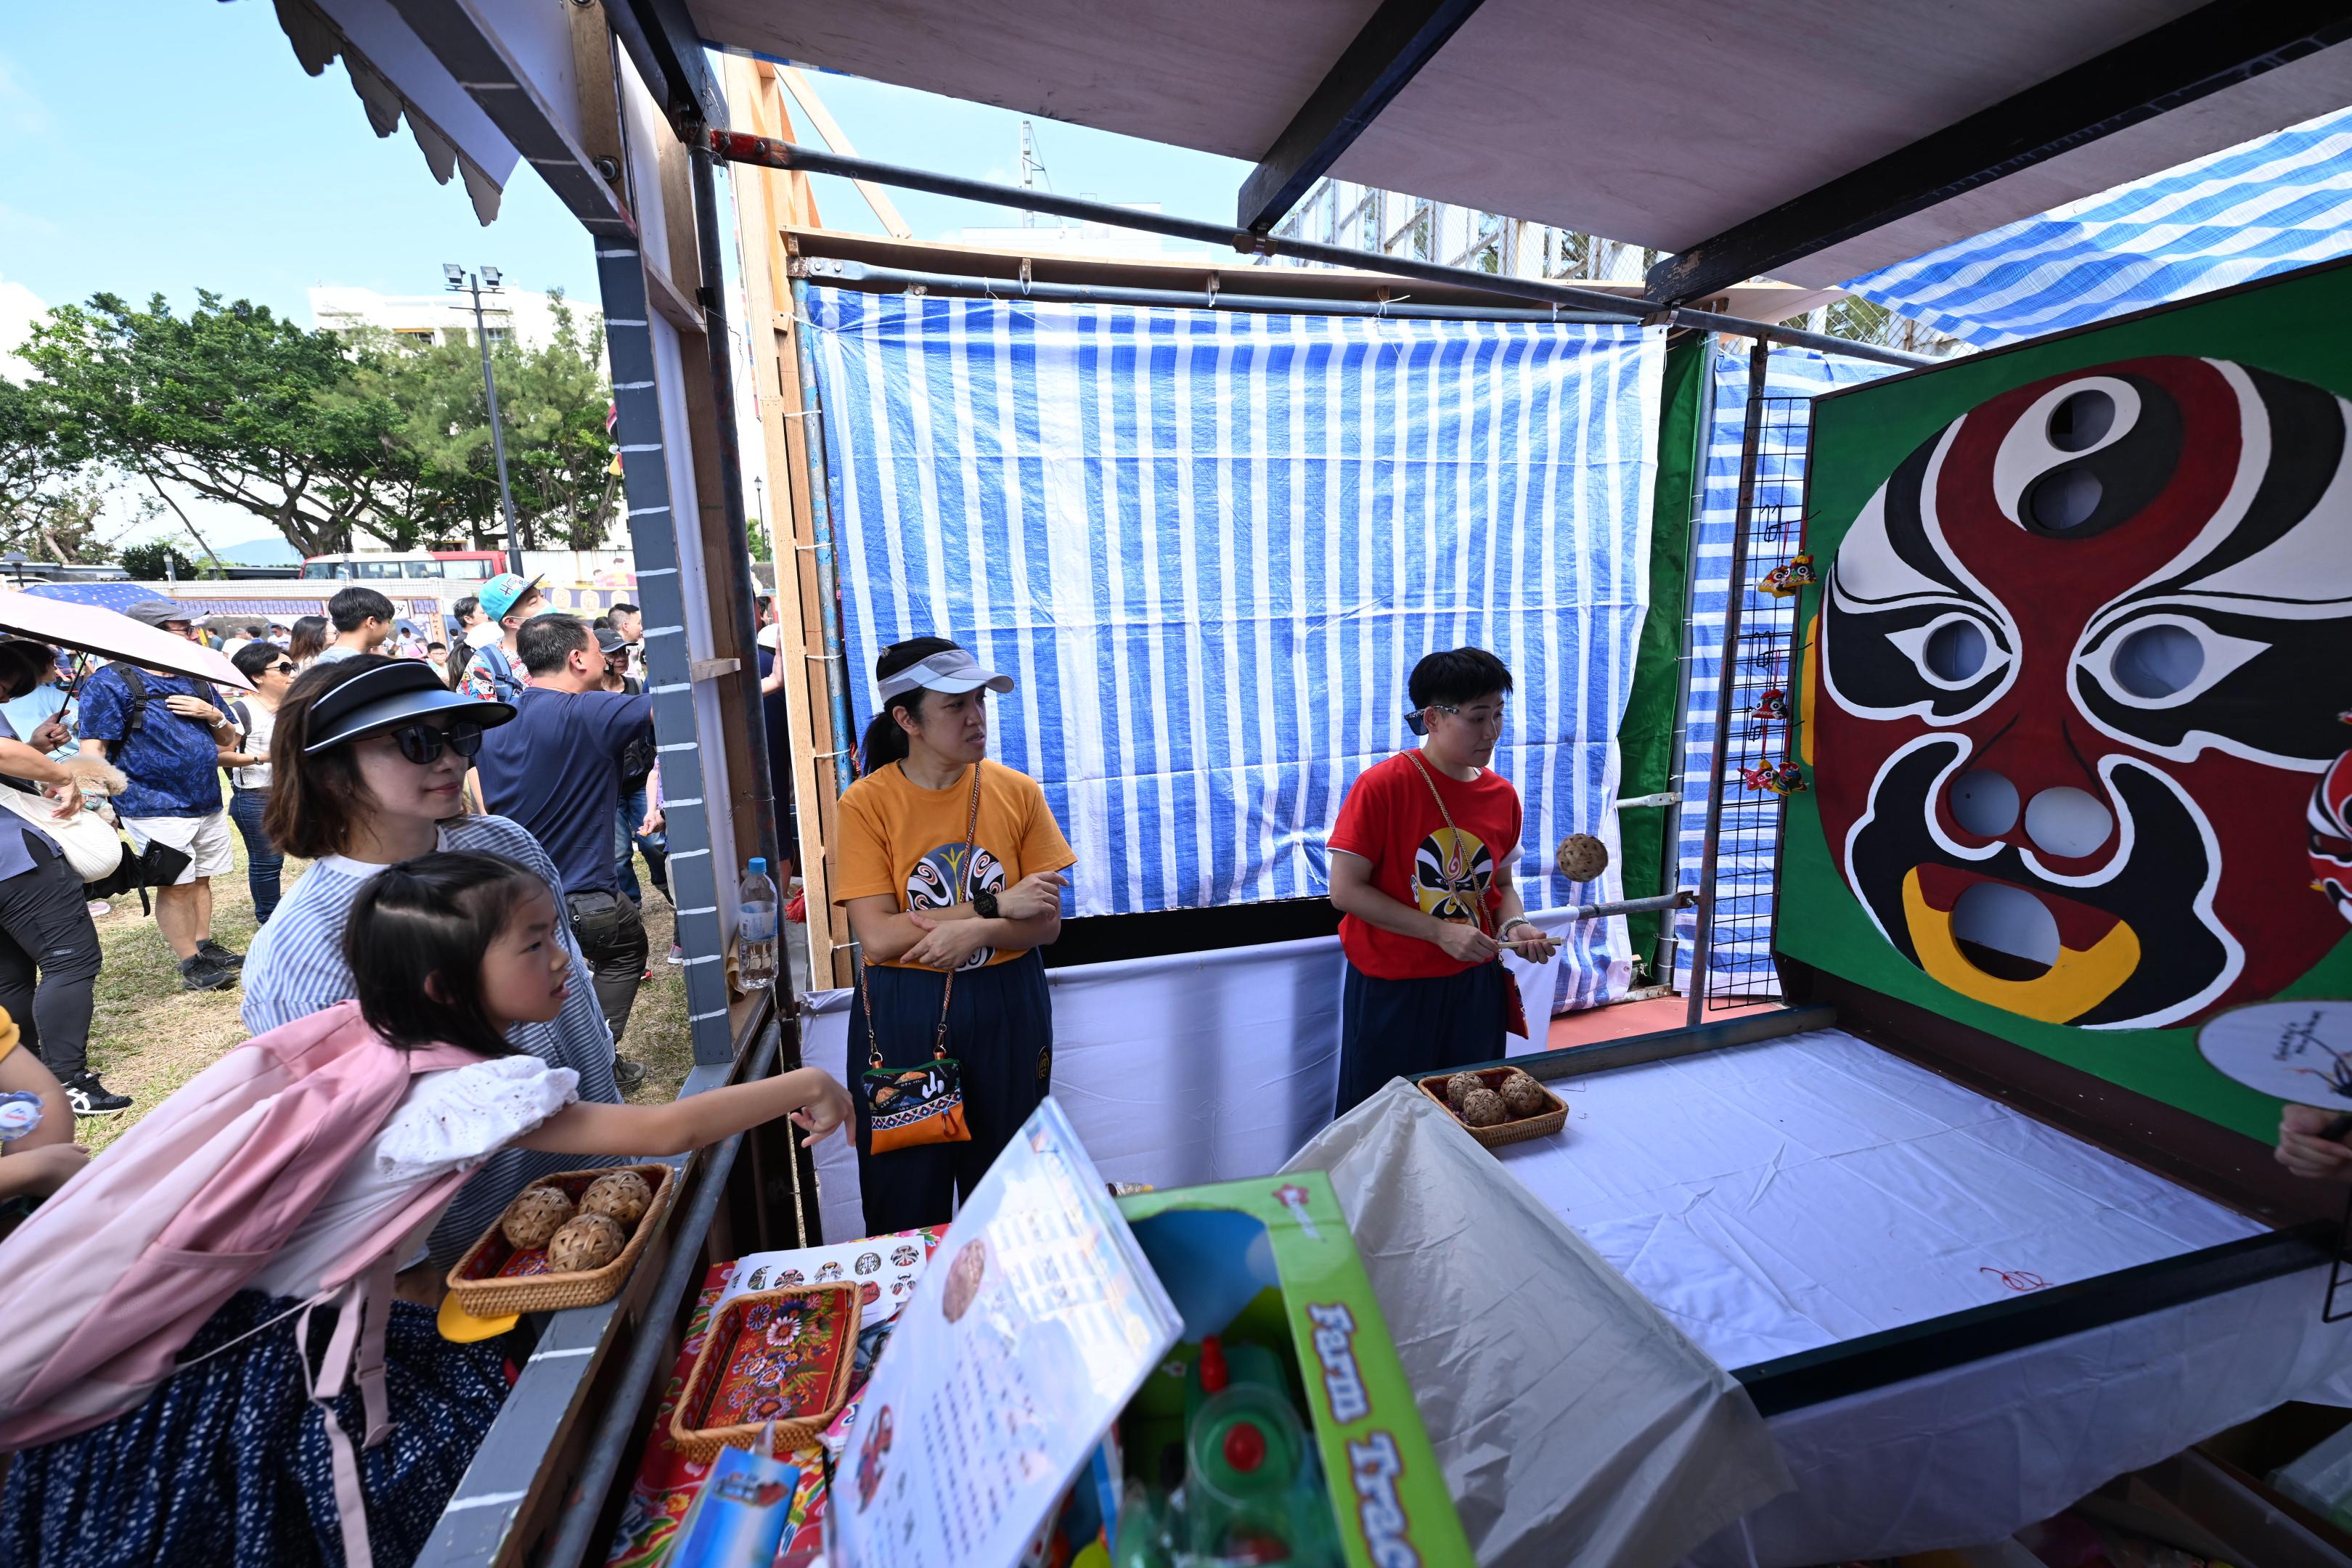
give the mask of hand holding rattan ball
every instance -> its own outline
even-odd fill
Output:
[[[618,1256],[628,1239],[619,1222],[604,1215],[583,1213],[557,1230],[547,1245],[549,1268],[555,1272],[590,1271],[604,1267]]]
[[[1519,1072],[1513,1074],[1504,1081],[1499,1092],[1506,1108],[1514,1118],[1523,1118],[1541,1114],[1551,1109],[1549,1098],[1538,1081],[1527,1073]]]
[[[551,1237],[574,1216],[574,1205],[566,1193],[554,1186],[536,1185],[527,1188],[511,1202],[501,1221],[501,1230],[509,1243],[519,1250],[526,1251],[546,1247]]]
[[[1584,882],[1597,879],[1606,870],[1610,862],[1607,848],[1599,838],[1590,834],[1570,834],[1561,840],[1556,849],[1555,867],[1559,875],[1572,881]]]
[[[626,1230],[632,1229],[652,1205],[652,1189],[643,1176],[633,1171],[617,1171],[598,1178],[587,1188],[579,1205],[583,1213],[604,1215],[614,1219]]]
[[[1457,1072],[1446,1079],[1444,1086],[1444,1093],[1448,1105],[1459,1111],[1468,1092],[1486,1087],[1477,1074],[1469,1072]]]
[[[1502,1097],[1494,1091],[1482,1087],[1466,1095],[1459,1110],[1460,1119],[1467,1125],[1474,1127],[1486,1127],[1497,1125],[1508,1120],[1508,1111]]]

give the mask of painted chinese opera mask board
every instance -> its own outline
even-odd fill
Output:
[[[1904,957],[1949,990],[2042,1022],[2116,1029],[2177,1026],[2275,992],[2317,963],[2347,931],[2331,896],[2313,884],[2324,835],[2315,788],[2352,740],[2339,715],[2352,704],[2352,480],[2346,402],[2319,387],[2227,361],[2155,356],[2113,363],[2017,387],[1983,402],[1919,445],[1871,498],[1839,546],[1823,593],[1812,737],[1815,789],[1832,863],[1881,932]]]

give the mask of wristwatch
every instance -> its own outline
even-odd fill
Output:
[[[974,909],[982,919],[999,919],[999,906],[995,893],[992,890],[983,889],[973,896],[972,901]]]

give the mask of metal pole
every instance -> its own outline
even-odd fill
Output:
[[[481,290],[478,274],[467,274],[473,310],[477,321],[477,339],[481,355],[499,489],[508,533],[508,570],[519,575],[522,574],[518,520],[510,490],[493,367],[481,300]]]
[[[1687,772],[1687,728],[1693,655],[1691,634],[1698,563],[1697,542],[1706,482],[1706,465],[1711,444],[1716,396],[1714,345],[1710,338],[1705,343],[1706,353],[1694,438],[1692,498],[1687,506],[1685,554],[1685,582],[1680,625],[1677,692],[1670,745],[1670,791],[1661,847],[1660,885],[1680,882],[1680,826]],[[1674,920],[1662,921],[1653,963],[1654,975],[1670,989],[1678,942]]]
[[[693,196],[701,272],[700,294],[714,405],[721,497],[730,561],[715,564],[732,577],[737,608],[734,640],[745,652],[750,700],[738,710],[736,721],[743,727],[753,764],[749,788],[753,810],[752,836],[759,854],[779,871],[782,866],[764,707],[760,691],[756,591],[751,569],[740,454],[732,382],[731,345],[726,312],[720,231],[711,155],[697,148],[691,152]]]
[[[1624,313],[1540,309],[1428,305],[1400,301],[1349,300],[1250,294],[1204,289],[1199,291],[1002,279],[882,268],[842,258],[804,258],[794,263],[795,274],[814,282],[858,287],[882,287],[961,297],[1300,314],[1538,323],[1631,323],[1636,319]]]
[[[1748,587],[1746,581],[1748,527],[1752,511],[1769,348],[1769,341],[1758,337],[1751,345],[1740,476],[1727,584],[1726,616],[1719,663],[1708,794],[1686,1015],[1686,1025],[1696,1027],[1702,1018],[1708,990],[1719,852],[1738,637]]]
[[[1284,257],[1527,299],[1547,306],[1594,312],[1609,319],[1685,325],[1815,348],[1909,369],[1940,363],[1928,358],[1705,311],[1663,308],[1649,300],[1536,279],[1493,274],[1389,255],[1254,233],[1234,227],[850,157],[795,143],[720,130],[706,130],[695,140],[726,160],[786,170],[829,174],[1022,210],[1038,211],[1232,248],[1242,255]]]

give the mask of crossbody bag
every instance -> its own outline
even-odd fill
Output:
[[[961,1093],[960,1062],[947,1054],[948,1018],[956,973],[947,972],[931,1059],[915,1068],[886,1068],[878,1044],[861,951],[856,968],[861,1000],[869,1029],[869,1065],[859,1084],[868,1110],[869,1152],[876,1155],[904,1148],[971,1140]],[[974,762],[964,850],[957,867],[951,903],[961,904],[976,833],[982,762]]]

